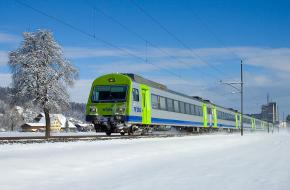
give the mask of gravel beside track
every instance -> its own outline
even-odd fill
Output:
[[[131,136],[126,135],[122,136],[123,135],[114,135],[110,136],[104,135],[84,135],[76,136],[78,135],[68,136],[52,136],[48,138],[46,138],[43,136],[31,136],[11,137],[0,137],[0,145],[3,144],[8,144],[21,143],[25,144],[30,143],[46,143],[63,142],[84,141],[91,141],[104,140],[125,139],[149,138],[162,137],[183,136],[185,135],[183,134],[178,134],[180,135],[172,134],[151,134],[149,135],[129,135]]]

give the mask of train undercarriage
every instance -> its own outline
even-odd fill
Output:
[[[147,125],[133,124],[125,122],[124,116],[117,116],[119,115],[112,117],[100,117],[96,118],[92,121],[96,132],[104,132],[109,136],[113,133],[119,133],[122,135],[128,134],[129,135],[142,135],[149,134],[153,132],[161,132],[170,131],[173,133],[205,133],[226,132],[231,133],[236,131],[240,131],[237,129],[217,128],[211,127],[202,127],[182,126],[178,126],[156,125]]]
[[[92,121],[94,125],[96,132],[104,132],[109,136],[113,133],[120,133],[121,135],[125,135],[126,133],[129,135],[143,135],[149,132],[149,128],[150,129],[148,125],[144,125],[130,124],[126,122],[125,121],[124,116],[122,116],[116,115],[118,116],[110,117],[100,117],[96,118]]]

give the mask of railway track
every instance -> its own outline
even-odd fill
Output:
[[[76,136],[78,135],[68,136],[51,136],[47,138],[43,136],[34,136],[4,137],[0,137],[0,145],[3,144],[11,144],[20,143],[24,144],[35,143],[45,143],[49,142],[50,143],[59,142],[63,142],[84,141],[93,141],[104,140],[125,139],[129,139],[146,138],[167,137],[179,136],[183,136],[186,134],[152,134],[148,135],[124,135],[126,136],[118,135],[114,135],[110,136],[104,135],[82,135]]]

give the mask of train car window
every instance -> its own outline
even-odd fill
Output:
[[[232,115],[232,121],[235,121],[235,115]]]
[[[159,107],[158,96],[153,94],[152,93],[151,98],[152,108],[154,109],[158,109]]]
[[[208,114],[212,114],[212,109],[211,108],[207,108],[207,112]]]
[[[200,115],[199,112],[199,106],[196,105],[195,108],[195,113],[196,115]]]
[[[203,111],[201,106],[198,106],[198,114],[199,116],[203,116]]]
[[[190,104],[192,105],[190,105],[190,111],[192,112],[189,112],[193,115],[195,115],[195,105]]]
[[[110,85],[112,86],[106,85],[108,86],[96,86],[94,90],[93,102],[121,102],[126,100],[127,88],[127,86],[121,86],[123,85],[118,86]]]
[[[221,112],[219,111],[217,111],[217,118],[220,119],[221,119]]]
[[[185,106],[185,112],[186,114],[190,114],[190,104],[186,103]]]
[[[163,97],[159,97],[160,109],[162,110],[166,110],[166,99]]]
[[[174,100],[174,111],[176,112],[180,112],[179,105],[178,101],[176,100]]]
[[[139,90],[135,88],[133,88],[133,101],[139,102]]]
[[[173,112],[174,111],[174,107],[173,100],[168,98],[166,98],[167,106],[167,110]]]
[[[243,123],[248,123],[248,119],[244,117],[243,118]]]
[[[179,102],[180,111],[181,113],[185,113],[185,103],[183,102]]]

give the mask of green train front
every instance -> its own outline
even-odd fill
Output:
[[[131,107],[132,89],[132,82],[131,78],[125,75],[119,74],[109,74],[100,77],[95,80],[92,85],[86,109],[86,121],[91,122],[94,124],[96,131],[105,131],[109,135],[113,132],[117,131],[123,134],[127,131],[130,126],[125,124],[129,115]]]

